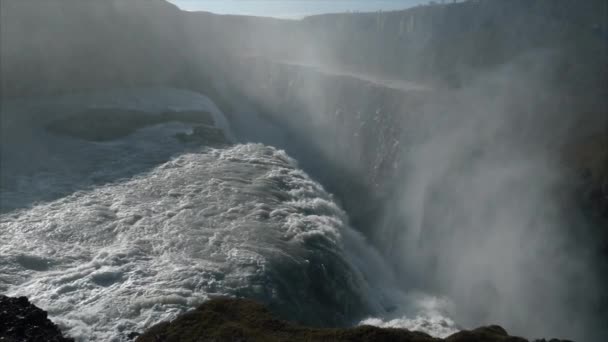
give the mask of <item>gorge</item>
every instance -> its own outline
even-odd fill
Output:
[[[608,176],[607,15],[605,1],[540,0],[535,2],[486,0],[422,6],[395,12],[331,14],[292,20],[185,12],[163,0],[43,1],[1,0],[0,5],[1,142],[0,251],[0,293],[24,297],[45,310],[63,332],[77,340],[120,341],[223,295],[263,302],[278,318],[319,327],[344,327],[365,324],[421,330],[441,339],[464,329],[499,323],[510,333],[530,339],[553,336],[581,341],[603,341],[607,339]]]

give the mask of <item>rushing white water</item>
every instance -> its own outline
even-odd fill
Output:
[[[435,337],[445,338],[457,332],[458,330],[452,320],[441,315],[435,316],[420,315],[413,318],[404,317],[388,320],[384,320],[376,318],[372,318],[366,319],[361,322],[362,325],[370,325],[385,328],[396,328],[407,329],[411,331],[421,331],[426,332]]]
[[[128,181],[74,194],[24,211],[6,215],[2,219],[4,244],[0,252],[9,262],[2,265],[11,295],[26,295],[50,312],[75,337],[95,336],[100,340],[108,340],[120,331],[140,330],[152,322],[168,318],[216,294],[230,294],[287,300],[277,287],[282,275],[272,272],[273,263],[287,257],[294,276],[306,281],[309,273],[308,244],[324,244],[339,256],[344,225],[342,214],[320,187],[291,165],[291,160],[280,151],[259,145],[239,145],[231,148],[184,155]],[[351,286],[357,290],[359,280],[354,274]],[[330,274],[322,281],[332,281]]]
[[[405,300],[400,301],[402,306],[397,312],[390,314],[385,314],[383,318],[368,318],[361,321],[359,325],[371,325],[386,328],[401,328],[413,331],[420,331],[425,332],[435,337],[445,338],[461,330],[454,321],[446,316],[446,312],[453,305],[450,301],[444,298],[442,299],[422,294],[414,293],[408,295]],[[403,312],[404,308],[408,311]]]
[[[140,331],[160,321],[169,319],[218,294],[260,299],[285,316],[320,323],[344,323],[366,315],[381,316],[392,306],[393,316],[400,313],[399,297],[392,292],[392,279],[382,260],[357,232],[349,228],[347,217],[321,185],[309,178],[285,152],[262,144],[229,144],[213,147],[183,142],[175,138],[176,133],[193,131],[190,124],[170,122],[142,128],[127,136],[105,142],[94,142],[49,133],[44,128],[47,123],[90,108],[122,108],[154,113],[166,110],[203,110],[212,113],[216,126],[222,128],[229,142],[232,136],[227,122],[209,99],[198,94],[170,89],[140,89],[11,103],[4,108],[3,119],[2,212],[0,219],[0,290],[12,296],[24,295],[49,312],[50,317],[69,335],[79,340],[121,341],[132,331]],[[420,315],[415,324],[401,324],[444,336],[451,322]],[[365,324],[383,325],[381,320],[367,320]]]

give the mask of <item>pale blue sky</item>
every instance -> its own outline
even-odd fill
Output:
[[[361,12],[383,10],[395,10],[408,8],[420,4],[424,4],[430,2],[428,0],[321,0],[168,0],[187,11],[207,11],[222,14],[235,14],[278,17],[283,18],[300,18],[307,15],[338,12],[357,11]]]

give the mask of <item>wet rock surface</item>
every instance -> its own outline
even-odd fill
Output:
[[[198,308],[179,317],[172,322],[165,322],[154,326],[137,338],[136,342],[179,341],[392,341],[415,342],[488,342],[492,341],[511,342],[528,342],[520,337],[509,336],[507,332],[500,326],[488,326],[469,331],[461,331],[450,336],[445,339],[435,338],[425,333],[410,331],[404,329],[382,328],[370,326],[361,326],[350,328],[311,328],[275,319],[267,308],[253,301],[240,299],[217,298],[207,302]],[[563,342],[559,340],[549,340],[555,342]]]
[[[183,342],[194,341],[358,341],[444,342],[528,342],[524,338],[511,336],[501,326],[493,325],[479,328],[469,331],[464,330],[443,339],[433,337],[425,333],[391,328],[381,328],[370,326],[361,326],[350,328],[312,328],[276,319],[266,307],[254,301],[243,299],[217,298],[204,303],[196,309],[182,315],[173,321],[160,323],[143,333],[133,332],[127,335],[129,339],[138,342],[179,341]],[[58,326],[49,320],[45,311],[30,303],[26,297],[13,298],[0,295],[0,342],[11,342],[46,341],[51,342],[71,342],[75,340],[63,336]],[[572,342],[558,339],[540,339],[532,342]]]
[[[74,341],[70,338],[64,337],[57,325],[56,325],[47,318],[47,313],[39,308],[30,303],[26,297],[12,298],[0,295],[0,341],[7,342],[37,341],[60,342],[67,342]]]
[[[176,138],[183,142],[188,143],[192,142],[195,143],[201,143],[209,145],[224,145],[229,143],[225,136],[222,130],[217,128],[205,125],[195,126],[191,134],[181,133],[176,134]]]

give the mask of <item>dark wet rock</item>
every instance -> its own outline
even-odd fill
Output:
[[[492,342],[496,341],[507,342],[527,342],[527,340],[520,337],[509,336],[505,329],[501,327],[496,325],[491,326],[483,327],[470,331],[461,331],[452,335],[445,339],[446,342]]]
[[[361,326],[350,328],[312,328],[276,319],[266,307],[251,300],[241,299],[217,298],[203,304],[195,310],[185,313],[172,322],[165,322],[157,324],[144,333],[132,332],[125,337],[138,342],[178,341],[182,342],[197,341],[295,341],[386,341],[419,342],[528,342],[520,337],[509,336],[506,330],[496,325],[483,327],[470,331],[461,331],[443,339],[433,337],[425,333],[391,328],[381,328],[370,326]],[[73,339],[64,337],[58,327],[47,318],[47,313],[30,303],[26,297],[12,298],[0,295],[0,341],[5,342],[39,341],[56,342],[73,342]],[[549,340],[541,339],[533,342],[572,342],[554,339]]]
[[[191,134],[180,133],[176,134],[176,138],[183,142],[191,142],[202,143],[210,145],[220,145],[229,143],[221,129],[204,125],[201,125],[194,128]]]
[[[479,328],[471,331],[461,331],[445,339],[434,338],[425,333],[409,331],[404,329],[382,328],[367,326],[361,326],[350,328],[311,328],[275,319],[267,308],[251,300],[219,298],[208,301],[195,310],[182,315],[172,322],[164,322],[152,327],[146,332],[137,338],[136,342],[179,341],[183,342],[192,341],[326,341],[392,341],[415,342],[488,342],[492,341],[511,342],[528,342],[524,338],[510,336],[501,326],[491,326]]]
[[[0,295],[0,341],[7,342],[37,341],[60,342],[69,342],[74,340],[64,337],[58,327],[47,318],[47,313],[30,303],[26,297],[13,298]]]
[[[608,133],[603,133],[590,136],[577,142],[567,146],[564,150],[566,163],[579,174],[582,182],[580,190],[583,202],[601,216],[608,219]]]
[[[358,327],[350,329],[319,329],[303,327],[273,318],[269,310],[253,301],[241,299],[214,299],[183,315],[170,323],[161,323],[153,327],[138,338],[136,342],[159,341],[356,341],[438,341],[427,334],[396,329],[384,329],[367,326]]]
[[[140,336],[141,334],[137,332],[132,332],[128,334],[127,337],[128,340],[133,340]]]
[[[572,189],[573,195],[570,200],[574,202],[569,208],[576,208],[582,211],[594,228],[591,232],[594,240],[586,245],[588,249],[590,245],[597,245],[597,252],[592,248],[597,253],[597,260],[604,263],[604,268],[608,267],[606,263],[608,255],[608,132],[602,132],[579,140],[565,146],[563,150],[563,159],[566,165],[571,172],[576,185]]]
[[[66,118],[54,121],[47,126],[48,130],[54,133],[91,141],[105,141],[117,139],[127,136],[139,129],[153,125],[171,122],[180,122],[194,124],[214,125],[214,120],[210,113],[202,111],[170,111],[158,114],[132,110],[108,109],[91,109],[89,111],[70,116]]]

